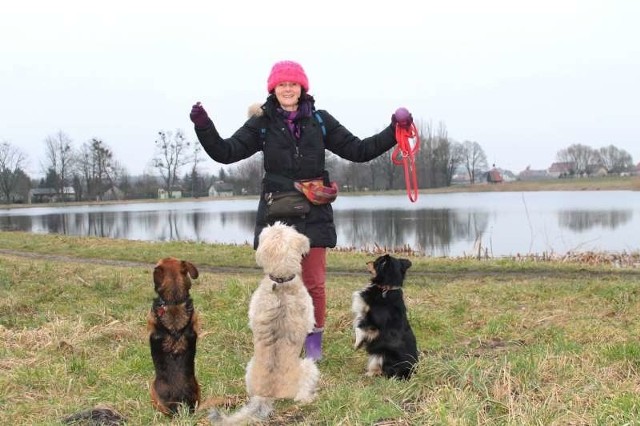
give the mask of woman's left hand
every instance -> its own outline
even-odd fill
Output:
[[[397,125],[403,128],[408,129],[413,123],[413,118],[411,113],[404,107],[399,107],[391,117],[392,125],[396,126]]]

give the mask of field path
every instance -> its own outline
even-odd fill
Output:
[[[452,279],[466,277],[483,277],[498,276],[506,278],[520,278],[518,279],[549,277],[560,278],[564,277],[568,278],[593,277],[620,275],[631,277],[640,280],[640,269],[627,267],[615,269],[598,270],[586,269],[575,271],[562,271],[548,266],[553,262],[539,262],[540,268],[525,270],[516,270],[508,268],[500,269],[471,269],[451,271],[442,270],[434,271],[412,269],[411,276],[418,277],[448,277]],[[0,256],[24,258],[43,261],[49,261],[71,263],[87,263],[118,267],[139,267],[151,270],[156,264],[140,261],[119,260],[113,259],[80,257],[5,249],[0,249]],[[228,274],[240,274],[261,275],[261,269],[257,267],[239,267],[213,266],[199,263],[198,268],[200,272]],[[331,269],[330,264],[327,270],[327,276],[355,276],[368,278],[369,274],[365,270],[353,271]]]

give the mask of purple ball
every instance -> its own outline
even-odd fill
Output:
[[[409,121],[411,115],[409,111],[405,108],[401,107],[397,109],[395,113],[395,117],[398,122],[408,122],[408,119]]]

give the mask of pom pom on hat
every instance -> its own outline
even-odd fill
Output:
[[[292,61],[281,61],[274,64],[269,75],[267,83],[267,88],[269,93],[272,92],[277,85],[283,82],[291,82],[300,84],[305,91],[309,92],[309,86],[308,79],[302,66],[296,62]]]

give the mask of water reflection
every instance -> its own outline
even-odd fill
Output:
[[[440,256],[449,254],[452,241],[465,241],[472,244],[476,238],[484,233],[487,227],[489,214],[485,211],[471,211],[461,212],[450,209],[390,210],[373,211],[359,210],[337,211],[336,220],[340,245],[358,248],[372,248],[376,245],[386,248],[396,248],[408,246],[421,251],[427,254]]]
[[[412,205],[402,196],[339,197],[334,206],[339,246],[358,248],[398,248],[407,246],[433,256],[458,256],[472,254],[478,245],[488,249],[490,254],[498,256],[520,253],[563,252],[579,249],[583,250],[630,251],[638,250],[640,219],[633,213],[640,210],[640,198],[637,192],[598,192],[597,198],[588,192],[566,193],[485,193],[428,195]],[[253,242],[256,199],[240,200],[129,204],[98,206],[44,207],[0,210],[0,229],[139,240],[160,241],[183,240],[242,244]]]
[[[630,221],[633,216],[633,211],[629,210],[593,211],[569,210],[571,211],[562,211],[558,213],[559,222],[560,226],[576,231],[582,231],[597,227],[614,229]]]

